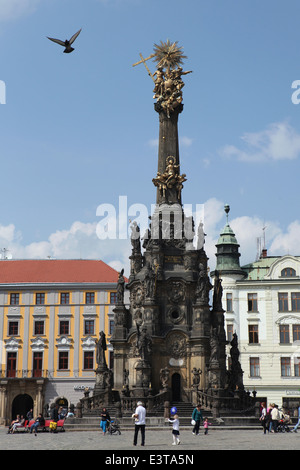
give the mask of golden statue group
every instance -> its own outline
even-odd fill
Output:
[[[178,47],[176,42],[172,43],[168,40],[164,44],[161,40],[161,45],[154,45],[154,53],[147,58],[145,60],[141,54],[140,55],[142,60],[132,65],[135,66],[143,62],[155,85],[153,98],[162,106],[169,118],[171,112],[179,105],[182,103],[182,88],[185,87],[181,77],[192,72],[193,71],[184,71],[180,65],[183,59],[187,57],[182,54],[182,47]],[[152,58],[157,62],[157,70],[152,74],[146,64],[146,61]]]

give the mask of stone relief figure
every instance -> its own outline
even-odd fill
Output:
[[[152,341],[151,336],[147,333],[147,329],[144,325],[141,329],[141,326],[138,321],[136,324],[137,330],[137,341],[136,346],[139,353],[139,355],[143,361],[148,362],[152,351]]]
[[[194,367],[191,372],[192,372],[193,376],[193,386],[198,387],[200,383],[200,375],[202,374],[202,370],[199,368]]]
[[[168,387],[168,383],[170,372],[170,370],[166,367],[161,369],[160,370],[160,379],[163,389],[166,389]]]
[[[106,342],[106,338],[105,334],[102,330],[99,334],[99,338],[96,342],[96,361],[99,367],[107,368],[106,358],[105,356],[105,352],[107,348]]]
[[[222,293],[223,295],[222,281],[220,278],[219,270],[218,272],[216,269],[215,274],[214,286],[213,299],[213,310],[216,311],[221,311],[223,310],[222,305]]]
[[[168,284],[168,299],[174,303],[179,303],[179,302],[184,300],[185,296],[184,284],[182,282],[178,281],[173,281]]]
[[[210,338],[210,348],[211,352],[210,353],[210,363],[218,363],[219,359],[219,341],[218,337],[217,330],[216,328],[212,328]]]
[[[124,304],[124,296],[125,280],[123,274],[124,274],[124,270],[123,268],[119,274],[119,276],[117,284],[117,304]]]
[[[129,371],[128,369],[124,369],[123,376],[123,385],[124,387],[129,385]]]

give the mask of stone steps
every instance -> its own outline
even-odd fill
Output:
[[[261,429],[261,425],[256,417],[247,417],[225,416],[214,420],[211,415],[203,413],[203,416],[208,418],[212,424],[209,428],[214,429]],[[64,427],[66,431],[70,430],[75,431],[83,431],[100,430],[100,416],[95,417],[73,418],[68,418],[65,423]],[[146,424],[147,428],[165,429],[168,430],[171,425],[170,423],[166,422],[162,416],[158,417],[146,417]],[[134,426],[134,420],[128,417],[124,417],[119,419],[121,431],[133,430]],[[180,416],[180,429],[192,429],[191,420],[191,416]]]

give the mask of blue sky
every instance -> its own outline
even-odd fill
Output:
[[[153,84],[144,67],[132,67],[142,52],[145,58],[152,53],[154,44],[169,39],[182,46],[187,57],[184,68],[194,72],[186,76],[183,92],[184,111],[179,118],[181,171],[188,174],[182,196],[186,204],[205,204],[206,248],[213,264],[217,236],[226,221],[223,210],[225,202],[231,205],[230,222],[241,245],[242,259],[245,263],[255,259],[258,238],[266,225],[266,241],[269,254],[300,254],[299,243],[300,230],[299,201],[300,107],[292,102],[292,82],[300,79],[300,57],[299,2],[295,0],[159,0],[0,0],[0,79],[6,84],[6,104],[0,105],[0,135],[1,175],[0,248],[8,248],[13,258],[55,257],[60,258],[100,258],[117,268],[127,263],[130,247],[128,240],[101,241],[96,237],[97,207],[105,202],[118,208],[118,196],[127,195],[128,204],[141,203],[148,207],[155,202],[156,191],[151,181],[157,170],[158,117],[153,108]],[[74,44],[75,52],[64,55],[63,48],[48,40],[46,36],[67,39],[80,28],[82,32]],[[154,62],[148,61],[150,69],[155,70]]]

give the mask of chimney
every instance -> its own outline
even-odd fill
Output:
[[[261,256],[261,258],[266,258],[267,256],[267,249],[264,248],[262,251]]]

